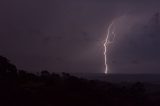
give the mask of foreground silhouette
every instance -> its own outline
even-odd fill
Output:
[[[90,80],[79,78],[78,78],[67,73],[63,73],[59,75],[54,73],[49,73],[48,71],[44,70],[42,71],[40,75],[36,75],[23,70],[18,70],[14,64],[10,63],[10,61],[6,58],[2,56],[0,56],[0,103],[1,106],[152,106],[156,106],[160,105],[159,101],[160,99],[160,92],[156,93],[156,97],[154,93],[151,94],[147,93],[147,92],[143,84],[139,82],[132,84],[125,85],[117,84],[113,84],[108,82],[95,80]]]

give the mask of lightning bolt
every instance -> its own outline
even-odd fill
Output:
[[[104,54],[105,58],[104,56],[105,62],[105,72],[103,73],[107,74],[108,72],[107,58],[107,53],[108,55],[107,51],[108,53],[110,44],[112,44],[115,38],[115,32],[111,29],[113,29],[113,21],[109,26],[106,33],[107,36],[104,44]],[[113,35],[113,36],[112,37],[112,35]],[[111,40],[111,38],[112,38],[112,39]]]

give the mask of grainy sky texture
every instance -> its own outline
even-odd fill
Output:
[[[52,72],[80,72],[84,73],[93,72],[95,73],[104,72],[105,68],[103,50],[104,52],[103,44],[106,37],[105,33],[107,29],[106,28],[113,19],[116,23],[116,36],[115,43],[111,46],[108,63],[110,68],[109,73],[155,73],[160,72],[160,43],[160,32],[154,14],[160,10],[159,5],[160,5],[160,1],[156,0],[143,0],[139,1],[127,0],[1,0],[0,3],[0,54],[9,58],[12,62],[16,64],[18,68],[27,70],[33,72],[39,71],[46,69]]]

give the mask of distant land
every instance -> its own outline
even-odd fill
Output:
[[[125,82],[140,82],[149,83],[160,84],[160,73],[154,74],[148,74],[150,73],[145,74],[141,73],[142,74],[112,74],[96,73],[72,73],[70,74],[78,77],[85,78],[91,80],[97,80],[106,81],[118,83]]]

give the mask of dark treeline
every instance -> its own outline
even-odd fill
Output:
[[[58,74],[54,73],[50,73],[47,71],[41,71],[41,75],[36,75],[32,73],[29,73],[23,70],[18,70],[14,64],[10,63],[10,61],[6,58],[2,56],[0,56],[0,106],[152,106],[158,106],[159,101],[158,96],[156,99],[152,99],[152,97],[147,92],[143,84],[139,82],[125,86],[123,86],[103,81],[91,80],[84,79],[73,76],[67,73]]]

